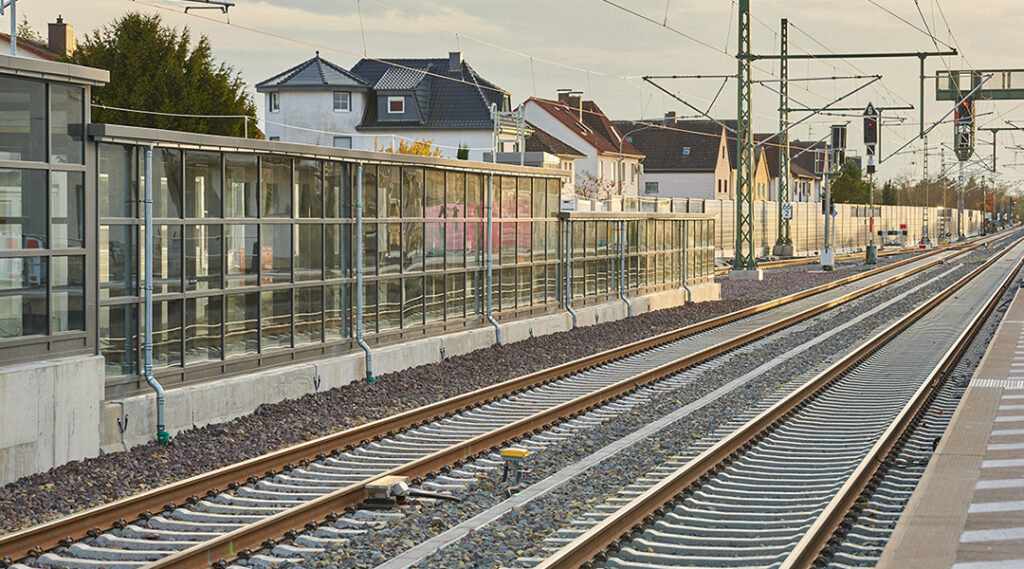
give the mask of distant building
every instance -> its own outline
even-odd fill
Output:
[[[469,159],[481,160],[484,152],[491,150],[493,128],[491,105],[502,111],[510,110],[509,94],[482,77],[462,59],[462,52],[451,52],[448,58],[430,59],[362,59],[349,70],[321,58],[318,52],[315,57],[257,84],[256,90],[266,96],[265,119],[267,137],[273,140],[367,150],[397,146],[404,140],[431,139],[446,157],[456,158],[459,146],[469,147]]]
[[[495,161],[500,163],[511,164],[520,164],[530,166],[561,169],[568,172],[568,178],[564,180],[561,193],[563,198],[571,198],[575,196],[575,188],[574,183],[576,168],[576,161],[587,157],[583,152],[556,138],[527,121],[525,139],[525,154],[521,156],[519,152],[499,152]],[[491,152],[485,152],[484,161],[488,162],[492,161]]]
[[[585,158],[576,158],[573,179],[577,192],[585,195],[597,188],[610,194],[634,196],[639,195],[641,166],[644,154],[628,141],[594,101],[584,101],[579,92],[559,92],[558,101],[531,97],[523,103],[526,120],[559,141],[584,154]]]
[[[71,55],[75,50],[77,46],[72,26],[64,22],[61,16],[58,16],[57,21],[48,25],[48,40],[46,44],[18,37],[17,42],[17,56],[29,59],[52,61],[59,61],[64,57]],[[11,47],[11,35],[0,32],[0,54],[9,55]]]

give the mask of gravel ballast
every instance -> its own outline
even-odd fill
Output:
[[[494,346],[436,364],[422,366],[379,377],[376,385],[362,382],[289,401],[261,406],[252,414],[225,423],[196,428],[177,434],[168,445],[145,444],[122,452],[71,463],[21,479],[0,488],[0,534],[8,532],[230,464],[303,441],[550,366],[834,280],[870,268],[856,263],[829,273],[819,271],[791,270],[767,273],[763,282],[722,280],[722,300],[677,307],[503,346]],[[882,262],[890,263],[897,259],[891,257]]]

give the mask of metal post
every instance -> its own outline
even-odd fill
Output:
[[[356,289],[355,293],[356,305],[356,339],[359,346],[364,350],[366,367],[365,373],[367,382],[375,383],[372,365],[372,354],[370,348],[363,339],[363,322],[364,302],[363,279],[363,257],[364,243],[363,220],[363,163],[358,163],[356,167],[356,186],[354,199],[355,207],[355,253]]]
[[[147,147],[145,155],[144,203],[145,258],[144,287],[144,316],[145,320],[144,337],[144,377],[156,394],[157,428],[157,444],[166,444],[169,439],[169,434],[166,430],[165,421],[165,396],[163,388],[153,375],[152,353],[153,349],[153,251],[154,247],[153,230],[153,214],[152,147]]]
[[[778,208],[777,240],[773,252],[776,257],[790,257],[794,254],[790,231],[790,219],[783,219],[783,205],[789,201],[790,166],[789,123],[788,78],[788,19],[782,18],[781,23],[781,29],[780,44],[781,48],[780,69],[779,73],[780,81],[779,165],[778,188],[777,196]]]
[[[620,240],[619,240],[621,252],[620,257],[620,297],[627,307],[627,317],[633,316],[632,303],[626,296],[626,252],[628,244],[627,231],[627,221],[623,220],[620,223]]]
[[[966,239],[963,224],[964,202],[964,186],[965,182],[964,177],[964,161],[960,160],[959,163],[959,177],[958,190],[957,213],[957,221],[958,241],[962,241]]]
[[[493,300],[492,296],[493,282],[493,180],[493,174],[489,174],[488,179],[487,206],[487,227],[485,239],[486,255],[486,317],[493,326],[495,330],[495,338],[498,345],[502,345],[501,330],[500,325],[494,318],[492,314]]]
[[[753,241],[753,209],[752,200],[753,168],[753,145],[751,96],[752,86],[750,40],[750,0],[740,0],[739,5],[737,66],[738,64],[737,97],[737,150],[736,231],[735,254],[733,269],[737,271],[757,270]]]
[[[578,319],[577,314],[573,309],[571,305],[572,292],[571,285],[571,278],[572,272],[571,268],[572,256],[572,221],[567,215],[565,218],[566,225],[565,252],[565,301],[566,307],[572,318],[572,329],[576,329],[578,324]]]
[[[919,136],[922,141],[922,165],[923,179],[925,187],[925,201],[922,213],[922,232],[921,245],[925,248],[930,248],[930,241],[928,231],[929,219],[928,221],[929,206],[928,195],[930,183],[928,176],[928,138],[925,132],[924,112],[925,104],[924,92],[925,70],[925,62],[926,56],[922,55],[919,58],[920,63],[919,88],[920,99],[919,106],[919,114],[920,118],[919,131]]]
[[[834,265],[834,252],[832,248],[831,237],[831,213],[830,180],[832,156],[832,150],[828,149],[825,155],[825,165],[823,179],[823,194],[825,214],[824,239],[824,247],[821,256],[820,263],[822,270],[831,271]]]
[[[877,260],[877,252],[874,243],[874,209],[873,194],[874,190],[873,181],[873,172],[869,172],[869,208],[868,245],[865,260],[866,264],[876,264]],[[869,166],[873,161],[873,156],[868,156]]]

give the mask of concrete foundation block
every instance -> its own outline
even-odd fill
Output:
[[[755,280],[759,281],[763,280],[763,273],[762,269],[738,270],[732,269],[728,274],[728,279],[739,280]]]

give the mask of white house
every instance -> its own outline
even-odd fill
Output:
[[[350,71],[323,59],[319,55],[258,84],[257,91],[266,95],[265,123],[268,137],[284,141],[368,150],[398,146],[403,142],[430,139],[445,157],[456,158],[460,147],[469,148],[469,159],[480,160],[492,146],[493,121],[490,114],[491,104],[506,112],[510,106],[508,93],[479,76],[462,58],[461,52],[451,52],[447,58],[431,59],[361,59]]]
[[[595,189],[600,193],[633,196],[639,195],[639,177],[642,170],[641,165],[644,155],[629,142],[593,101],[583,101],[581,93],[561,91],[557,101],[531,97],[523,103],[525,120],[573,149],[584,154],[585,158],[576,158],[574,167],[575,173],[574,181],[577,192],[586,195]]]

